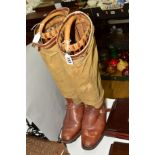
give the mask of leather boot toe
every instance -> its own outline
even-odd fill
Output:
[[[84,111],[84,106],[81,102],[81,104],[74,104],[71,100],[67,103],[67,107],[66,114],[64,120],[62,129],[61,138],[64,143],[70,143],[77,139],[79,137],[81,129],[82,124],[82,120]]]
[[[81,133],[82,141],[82,145],[83,149],[89,150],[93,149],[97,146],[101,139],[102,139],[106,123],[106,111],[104,107],[102,106],[101,108],[97,109],[91,106],[86,106],[83,119],[82,126],[82,135]]]

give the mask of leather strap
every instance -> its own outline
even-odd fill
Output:
[[[36,33],[40,33],[41,37],[41,39],[38,43],[34,43],[32,44],[39,46],[37,47],[49,48],[53,46],[56,42],[56,37],[58,33],[62,23],[65,18],[69,13],[69,8],[63,7],[65,8],[56,9],[51,12],[40,22],[39,27],[35,27],[37,28],[34,30],[35,35]]]
[[[45,28],[44,28],[46,32],[42,33],[41,35],[42,39],[48,39],[53,37],[57,35],[60,28],[60,26],[62,23],[62,22],[65,18],[65,16],[61,17],[62,16],[57,16],[59,17],[56,17],[50,21],[50,22],[46,24]]]
[[[68,21],[66,24],[66,26],[64,32],[65,32],[64,37],[64,41],[65,45],[64,43],[63,47],[65,50],[65,51],[70,53],[71,52],[76,52],[76,51],[81,49],[81,47],[85,45],[87,40],[89,36],[88,34],[89,34],[90,27],[87,28],[87,29],[80,40],[76,43],[72,44],[68,46],[67,45],[67,41],[69,44],[70,40],[70,35],[71,27],[74,21],[77,20],[78,20],[78,16],[72,16]]]
[[[81,51],[85,48],[86,44],[87,44],[92,32],[92,23],[89,17],[84,13],[79,11],[76,11],[67,16],[63,24],[60,29],[57,40],[59,48],[60,48],[63,53],[69,53],[70,55],[73,59],[82,52],[84,51]],[[70,35],[71,27],[74,21],[75,23],[75,37],[80,39],[76,42],[77,43],[70,44]]]
[[[81,49],[81,47],[85,45],[89,35],[88,35],[90,31],[90,28],[89,24],[85,32],[80,40],[76,43],[70,45],[69,43],[70,43],[70,33],[71,27],[74,21],[79,19],[80,21],[80,17],[77,15],[73,15],[75,16],[71,16],[66,23],[66,25],[64,31],[65,35],[64,33],[64,44],[62,44],[62,48],[66,50],[64,51],[69,53],[73,52],[71,53],[78,51],[76,50]],[[67,45],[68,43],[69,45]]]
[[[66,23],[65,31],[63,32],[65,32],[64,36],[64,40],[70,40],[70,33],[71,27],[73,23],[77,18],[77,16],[73,16],[69,19],[68,20]]]

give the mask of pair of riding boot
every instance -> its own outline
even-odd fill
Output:
[[[75,104],[71,99],[69,101],[68,99],[66,114],[64,120],[62,129],[61,136],[62,141],[66,143],[70,143],[74,141],[81,135],[82,148],[88,150],[94,149],[100,141],[102,139],[105,127],[106,121],[106,110],[104,106],[101,106],[101,107],[97,109],[92,106],[88,105],[84,105],[83,103],[79,104]]]

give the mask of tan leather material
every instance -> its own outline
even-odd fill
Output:
[[[40,26],[38,30],[38,32],[42,32],[45,25],[48,21],[57,16],[66,16],[68,13],[68,8],[63,9],[65,8],[61,9],[59,9],[55,10],[48,14],[48,16],[41,21]]]
[[[83,115],[84,110],[84,106],[81,102],[81,104],[77,104],[73,103],[72,99],[67,99],[67,107],[66,114],[64,119],[62,131],[61,135],[62,141],[66,142],[64,143],[69,143],[73,141],[79,136],[81,128]]]
[[[34,35],[38,33],[40,33],[41,37],[41,38],[38,43],[33,43],[33,46],[36,46],[46,48],[46,49],[52,47],[56,42],[56,37],[58,33],[62,23],[67,15],[69,14],[69,8],[64,7],[62,8],[56,9],[50,12],[38,25],[35,29],[34,31]]]
[[[65,28],[64,40],[70,40],[70,32],[72,24],[77,18],[77,16],[72,16],[68,21]]]
[[[57,16],[53,18],[45,25],[45,29],[47,29],[55,25],[56,23],[57,25],[60,21],[64,20],[64,16]]]
[[[73,60],[74,59],[75,59],[85,51],[88,46],[89,42],[90,42],[90,38],[92,37],[93,30],[93,26],[91,21],[89,17],[85,14],[84,13],[79,11],[75,11],[67,16],[62,25],[58,34],[57,41],[59,47],[61,51],[65,54],[66,52],[69,53]],[[71,44],[70,33],[72,25],[75,20],[75,36],[76,42]]]
[[[56,17],[53,19],[47,24],[46,25],[44,29],[45,32],[41,34],[41,38],[44,39],[48,39],[53,37],[57,35],[60,28],[60,24],[61,26],[62,22],[65,18],[65,15],[64,17],[59,16],[57,17]]]
[[[91,106],[86,106],[85,109],[84,115],[82,123],[82,135],[81,133],[82,139],[82,145],[84,149],[93,149],[100,141],[103,136],[104,131],[106,123],[106,108],[102,106],[101,108],[97,109]]]
[[[46,42],[47,43],[39,44],[38,47],[41,48],[48,49],[52,47],[56,44],[56,37],[53,37],[53,38]]]

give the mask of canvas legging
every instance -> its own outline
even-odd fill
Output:
[[[92,24],[91,28],[92,28],[87,45],[84,56],[80,56],[78,57],[79,58],[73,59],[73,64],[67,64],[64,55],[61,50],[58,46],[58,42],[52,47],[48,49],[42,48],[40,49],[40,53],[42,57],[47,65],[49,70],[56,82],[56,83],[62,94],[65,98],[72,98],[74,102],[78,104],[79,103],[83,102],[84,104],[91,105],[97,108],[101,106],[103,102],[104,98],[104,91],[102,87],[100,74],[98,66],[98,54],[97,47],[94,36],[94,28]]]
[[[98,65],[98,56],[97,47],[95,41],[95,40],[92,36],[90,43],[89,48],[87,49],[89,52],[87,56],[83,59],[75,60],[73,65],[68,65],[66,62],[65,58],[60,53],[57,45],[55,45],[50,49],[41,49],[40,53],[48,66],[48,68],[54,78],[56,82],[58,87],[65,98],[72,98],[75,103],[78,103],[83,102],[86,104],[91,105],[97,108],[100,107],[103,102],[104,95],[104,91],[101,84],[101,80]]]

